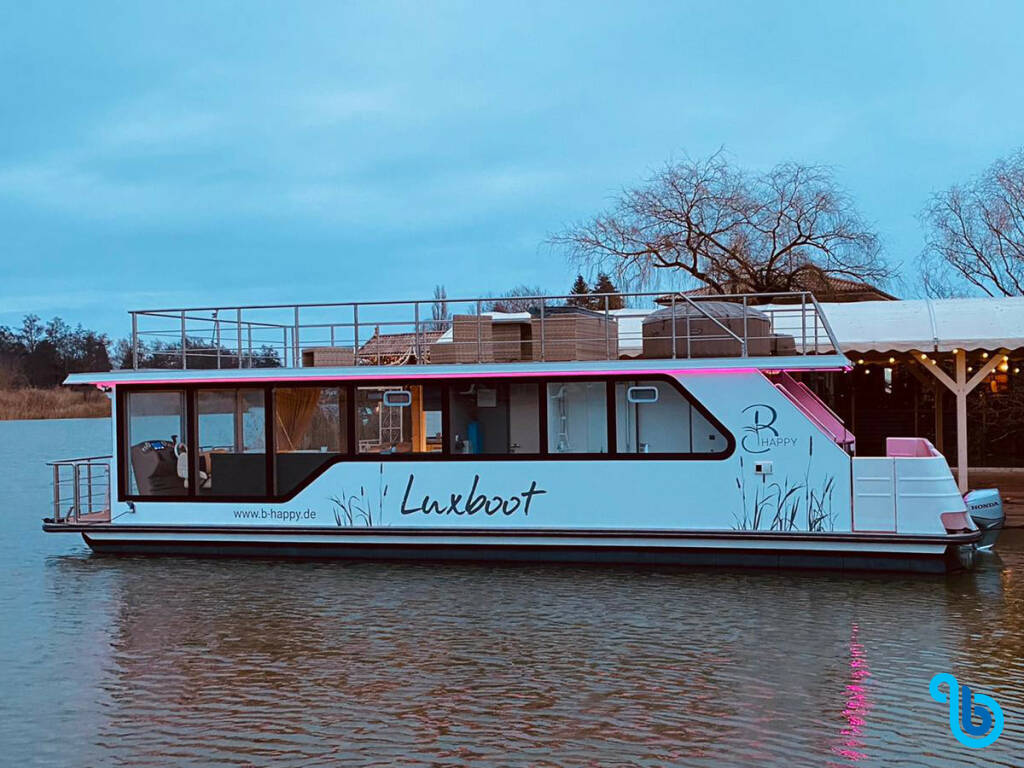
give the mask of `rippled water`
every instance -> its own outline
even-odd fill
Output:
[[[108,424],[98,421],[0,422],[0,461],[7,483],[0,588],[0,657],[4,665],[0,703],[0,765],[454,765],[663,766],[1022,765],[1024,745],[1024,532],[1004,533],[1000,557],[986,558],[977,573],[947,577],[891,576],[593,567],[388,564],[94,557],[75,535],[43,535],[37,521],[48,512],[47,458],[107,452]],[[1007,728],[993,747],[964,749],[949,733],[945,708],[928,697],[928,681],[945,670],[1002,703]]]

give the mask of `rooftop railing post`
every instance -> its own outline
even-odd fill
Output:
[[[691,314],[687,306],[685,318],[686,318],[686,335],[687,359],[692,358],[692,344],[691,321]]]
[[[354,338],[353,347],[354,357],[353,364],[358,366],[360,358],[359,353],[360,348],[359,343],[359,308],[358,304],[353,304],[353,326]]]
[[[743,358],[748,356],[748,321],[747,300],[747,296],[744,294],[743,301],[743,331],[742,354]]]
[[[606,351],[606,359],[611,360],[610,335],[610,297],[606,294],[604,298],[605,310],[604,326]]]
[[[248,358],[249,362],[248,367],[253,368],[253,351],[252,328],[251,322],[246,324],[247,330],[247,336]]]
[[[237,368],[243,368],[243,348],[242,325],[242,308],[237,308],[236,313],[237,339],[238,359]]]
[[[477,362],[478,364],[482,362],[482,325],[483,321],[482,312],[482,303],[479,299],[476,301],[477,329]]]
[[[546,361],[545,336],[545,300],[542,296],[540,300],[540,334],[541,352],[540,357],[541,361]]]
[[[181,345],[182,368],[187,370],[187,354],[186,331],[186,317],[185,310],[181,310],[180,317]]]
[[[416,365],[422,363],[420,352],[420,338],[419,334],[420,324],[420,305],[417,300],[414,304],[414,341],[413,348],[416,361]]]
[[[293,338],[292,353],[292,367],[298,368],[301,362],[300,339],[300,313],[299,306],[295,304],[294,311]]]
[[[676,310],[675,295],[673,294],[671,298],[670,306],[671,312],[671,353],[672,359],[677,359],[677,343],[676,320]]]
[[[806,292],[801,292],[801,354],[806,355]]]
[[[330,346],[333,348],[335,345],[335,324],[331,323],[329,327],[330,333]]]
[[[288,328],[286,327],[282,327],[282,356],[281,361],[283,366],[287,367],[289,355]]]
[[[138,322],[138,316],[136,312],[131,312],[132,330],[132,360],[134,369],[139,369],[139,345]]]
[[[221,351],[222,345],[221,332],[221,328],[219,320],[219,310],[214,310],[213,314],[214,328],[215,354],[216,368],[217,370],[221,369]]]
[[[817,300],[812,293],[810,296],[810,301],[814,308],[816,318],[820,318],[821,327],[826,336],[831,347],[836,353],[841,353],[841,348],[827,317]]]

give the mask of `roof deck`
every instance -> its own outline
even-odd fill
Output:
[[[801,368],[833,366],[840,346],[819,303],[810,292],[700,296],[677,294],[626,292],[583,296],[552,295],[332,303],[175,308],[132,311],[132,370],[227,370],[427,366],[436,371],[466,364],[523,366],[546,363],[674,360],[688,367],[715,367],[715,361],[730,361],[726,367],[788,367],[796,359],[804,359]]]

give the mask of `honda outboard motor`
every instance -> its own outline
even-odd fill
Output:
[[[979,549],[991,549],[995,543],[1004,525],[1005,517],[1001,498],[998,489],[983,489],[968,492],[964,497],[968,513],[983,534],[978,546]]]

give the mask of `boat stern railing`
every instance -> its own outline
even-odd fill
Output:
[[[52,517],[49,522],[66,523],[109,522],[111,503],[110,462],[112,457],[108,455],[57,460],[46,463],[52,470]]]

